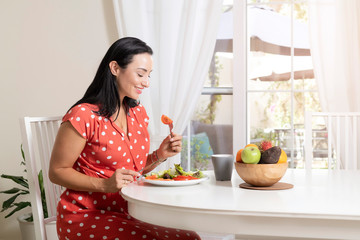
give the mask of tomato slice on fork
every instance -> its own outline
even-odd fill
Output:
[[[167,116],[166,115],[162,115],[161,118],[162,123],[168,125],[172,124],[173,122],[174,121]]]
[[[170,132],[171,137],[173,137],[172,128],[173,130],[173,120],[168,117],[169,116],[163,115],[161,117],[162,124],[163,123],[169,126]]]

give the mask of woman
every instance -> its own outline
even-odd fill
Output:
[[[50,163],[49,176],[52,182],[67,188],[62,195],[58,205],[57,229],[59,240],[72,239],[193,239],[201,239],[196,233],[175,229],[170,229],[145,223],[131,217],[127,211],[127,204],[120,194],[121,188],[132,182],[136,176],[140,175],[137,171],[158,160],[162,162],[181,151],[181,136],[176,134],[166,137],[157,150],[149,154],[150,139],[147,129],[149,119],[144,108],[137,100],[144,89],[149,87],[149,80],[152,69],[152,49],[139,39],[129,37],[120,39],[110,47],[100,65],[93,81],[82,98],[70,108],[63,118],[54,146]],[[149,171],[159,164],[155,164]]]

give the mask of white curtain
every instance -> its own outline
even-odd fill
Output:
[[[153,57],[154,63],[150,81],[150,88],[141,95],[141,103],[146,107],[150,120],[149,131],[151,135],[151,146],[152,150],[157,148],[165,136],[169,134],[169,128],[160,122],[160,118],[162,114],[169,116],[174,122],[174,132],[181,134],[185,129],[194,111],[207,75],[215,44],[218,27],[222,10],[222,0],[113,0],[117,26],[120,37],[131,36],[140,38],[153,48]],[[171,167],[173,163],[181,161],[178,155],[157,169],[159,170]]]
[[[360,89],[360,1],[356,0],[309,0],[309,17],[310,37],[311,53],[313,58],[314,70],[318,86],[321,107],[324,112],[360,112],[360,95],[358,92]],[[354,165],[360,166],[359,160],[351,159]],[[360,135],[360,132],[354,134]]]

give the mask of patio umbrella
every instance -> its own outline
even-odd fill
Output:
[[[290,79],[291,78],[291,74],[290,72],[284,73],[280,73],[280,74],[272,72],[272,74],[271,75],[254,78],[251,78],[251,80],[255,80],[258,79],[262,81],[286,81]],[[314,77],[314,73],[312,69],[307,69],[309,70],[294,71],[294,79],[313,79]]]
[[[309,42],[308,25],[295,19],[291,23],[291,17],[282,15],[268,8],[254,6],[248,8],[248,25],[247,29],[250,42],[250,51],[255,51],[273,54],[276,62],[282,61],[284,62],[278,65],[285,66],[287,59],[281,59],[291,55],[291,24],[293,24],[293,40],[294,56],[301,58],[311,58]],[[215,49],[215,52],[232,52],[233,38],[233,10],[222,13]],[[285,73],[280,70],[278,74],[272,70],[266,68],[272,64],[264,62],[261,67],[261,75],[255,76],[249,76],[251,80],[272,81],[286,81],[291,78],[290,67],[285,68]],[[302,59],[303,66],[296,65],[294,71],[294,79],[310,79],[314,78],[314,73],[312,69],[312,64],[307,64],[312,61]],[[264,60],[263,58],[260,62]]]
[[[268,8],[250,7],[247,12],[248,16],[248,39],[250,39],[250,51],[261,51],[267,53],[282,55],[290,55],[291,51],[291,18],[280,14]],[[233,26],[233,11],[224,12],[221,17],[219,31],[217,36],[217,40],[215,48],[215,51],[220,52],[232,52]],[[310,50],[307,24],[294,19],[293,22],[293,38],[294,56],[310,56]]]

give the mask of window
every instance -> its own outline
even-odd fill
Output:
[[[303,167],[304,115],[305,111],[320,111],[320,107],[310,52],[308,31],[307,2],[291,0],[283,1],[272,0],[254,1],[249,0],[246,7],[247,13],[247,79],[246,77],[248,107],[247,111],[249,120],[247,125],[250,142],[257,143],[264,139],[272,140],[274,144],[279,146],[287,153],[290,167]]]
[[[209,77],[205,82],[204,87],[196,112],[184,133],[184,137],[182,157],[182,165],[190,169],[212,169],[211,154],[216,153],[235,153],[249,143],[259,143],[265,139],[272,140],[274,144],[280,146],[288,155],[289,167],[303,168],[304,115],[305,111],[321,111],[316,84],[313,71],[307,27],[307,2],[298,0],[260,0],[234,1],[224,1],[218,37],[211,65],[209,69]],[[186,140],[190,137],[190,142]]]
[[[233,63],[232,40],[218,38],[208,73],[208,77],[205,81],[203,90],[193,117],[183,135],[183,147],[181,157],[181,162],[182,166],[189,170],[199,169],[206,170],[212,169],[211,155],[221,153],[233,154],[233,115],[232,111],[233,107],[233,99],[232,94],[233,90]],[[232,1],[224,1],[223,6],[223,15],[232,11]],[[221,32],[221,27],[220,25],[219,35],[227,33]],[[232,22],[232,19],[228,18],[227,20]]]

